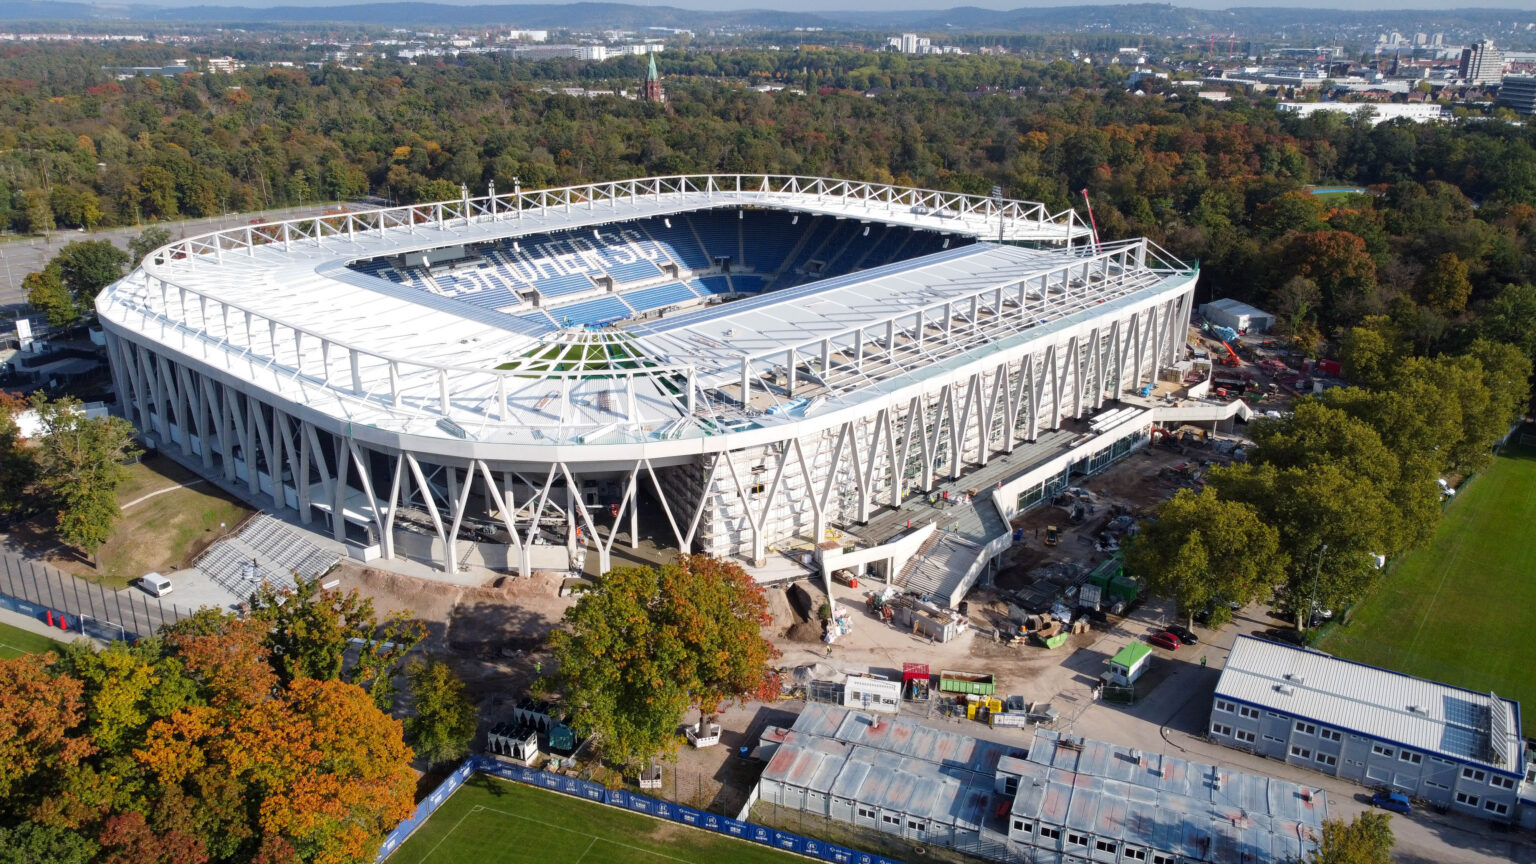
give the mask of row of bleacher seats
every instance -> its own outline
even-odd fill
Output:
[[[724,209],[640,220],[622,225],[528,236],[480,248],[475,258],[429,272],[422,267],[397,267],[380,258],[350,265],[359,272],[541,323],[601,325],[713,295],[758,293],[836,276],[937,251],[945,244],[941,234],[892,226],[866,225],[854,220],[778,211]],[[626,284],[657,279],[672,265],[700,275],[675,282],[625,289]],[[591,298],[605,276],[620,290]],[[519,295],[537,290],[543,308],[530,308]],[[730,259],[730,273],[714,273],[717,259]]]

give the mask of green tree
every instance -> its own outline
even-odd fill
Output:
[[[1404,541],[1396,535],[1400,515],[1389,497],[1389,490],[1336,464],[1326,463],[1284,469],[1253,463],[1212,471],[1211,479],[1221,497],[1247,504],[1280,533],[1280,546],[1288,552],[1285,592],[1299,628],[1305,623],[1307,607],[1342,608],[1363,596],[1374,586],[1376,555],[1393,555]]]
[[[60,278],[75,300],[82,313],[89,314],[93,307],[95,297],[103,288],[122,277],[130,260],[129,254],[106,240],[72,242],[64,246],[49,266],[57,265]]]
[[[150,226],[128,241],[128,250],[131,256],[131,267],[137,267],[149,253],[172,242],[173,237],[170,231],[162,226]]]
[[[1223,600],[1247,605],[1285,580],[1285,558],[1279,547],[1279,532],[1260,521],[1257,513],[1245,504],[1220,499],[1213,488],[1197,493],[1185,489],[1158,507],[1155,516],[1126,547],[1125,557],[1128,570],[1145,579],[1150,593],[1175,599],[1180,614],[1190,618],[1204,609],[1212,608],[1210,625],[1217,628],[1230,619],[1230,610]]]
[[[348,592],[323,589],[317,580],[300,580],[295,588],[276,589],[264,583],[250,598],[251,615],[269,626],[267,643],[275,670],[285,683],[300,679],[329,680],[342,679],[370,687],[376,705],[388,705],[394,692],[391,682],[403,657],[425,637],[425,627],[406,612],[394,613],[381,625],[376,617],[370,599],[362,597],[355,589]],[[355,638],[362,644],[359,659],[344,676],[344,659]]]
[[[38,394],[32,398],[32,406],[39,416],[41,431],[35,447],[39,489],[55,513],[59,539],[91,556],[110,535],[121,515],[116,496],[118,488],[127,476],[124,461],[138,452],[132,442],[135,430],[126,420],[112,416],[89,418],[81,411],[79,401],[71,398],[49,401]]]
[[[0,517],[11,517],[23,514],[27,508],[29,492],[36,478],[37,468],[33,452],[22,439],[16,417],[30,405],[27,401],[0,391],[0,477],[5,477],[5,482],[0,483]]]
[[[1392,815],[1372,809],[1361,813],[1348,823],[1338,819],[1325,820],[1320,844],[1307,857],[1307,864],[1391,864],[1395,860],[1392,855],[1394,835],[1390,826]]]
[[[1445,253],[1436,257],[1424,271],[1419,281],[1419,291],[1424,303],[1435,310],[1448,315],[1456,315],[1464,310],[1472,292],[1468,265],[1453,253]]]
[[[54,215],[50,205],[47,192],[41,189],[29,189],[23,194],[18,229],[23,232],[34,234],[45,234],[55,229]]]
[[[459,760],[467,754],[478,727],[478,717],[463,682],[446,663],[435,659],[424,661],[418,658],[408,665],[406,672],[413,713],[404,723],[406,738],[416,753],[430,764]]]
[[[13,827],[0,827],[0,860],[12,864],[90,864],[100,849],[100,845],[90,838],[61,827],[27,821]]]
[[[45,313],[48,323],[56,327],[66,327],[80,320],[81,316],[78,304],[61,279],[59,268],[51,262],[44,270],[31,273],[24,278],[23,285],[29,303],[33,308]]]
[[[1344,337],[1340,346],[1340,359],[1344,375],[1349,380],[1366,387],[1377,388],[1385,386],[1401,353],[1391,329],[1390,321],[1384,318],[1376,317],[1361,325],[1351,328]]]
[[[674,745],[679,717],[692,706],[711,713],[725,700],[770,692],[776,685],[765,665],[776,652],[760,632],[768,619],[765,592],[735,563],[686,554],[676,563],[652,568],[622,567],[609,572],[565,614],[565,627],[551,635],[550,644],[559,667],[556,679],[573,714],[575,727],[583,733],[598,736],[605,757],[631,768]]]

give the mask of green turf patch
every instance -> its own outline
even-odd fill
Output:
[[[24,655],[49,651],[60,651],[65,647],[63,643],[36,633],[6,624],[0,622],[0,658],[13,659]]]
[[[468,781],[388,859],[389,864],[447,864],[454,861],[481,864],[665,864],[670,861],[685,864],[786,864],[797,856],[743,840],[513,782],[478,774]]]
[[[1508,447],[1489,469],[1465,484],[1445,513],[1432,545],[1395,560],[1377,591],[1354,609],[1347,624],[1329,632],[1317,647],[1334,655],[1478,691],[1492,691],[1522,703],[1523,734],[1536,732],[1531,716],[1536,707],[1536,676],[1530,672],[1531,658],[1536,655],[1536,545],[1531,542],[1536,532],[1536,449]]]

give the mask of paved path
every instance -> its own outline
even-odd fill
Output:
[[[120,509],[124,511],[137,504],[160,495],[175,491],[178,489],[191,487],[205,482],[205,478],[199,478],[184,483],[154,491],[121,505]]]

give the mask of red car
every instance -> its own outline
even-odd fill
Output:
[[[1162,632],[1147,638],[1148,640],[1153,645],[1171,650],[1177,650],[1183,644],[1177,636],[1169,632]]]

